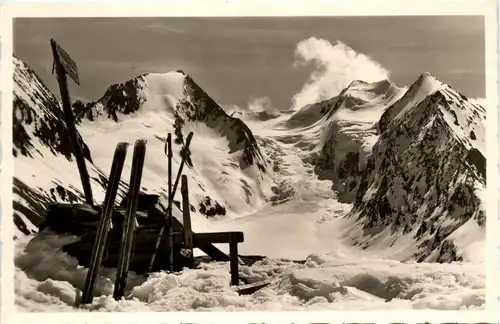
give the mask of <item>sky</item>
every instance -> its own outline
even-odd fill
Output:
[[[409,86],[423,72],[428,72],[469,97],[485,97],[485,32],[483,16],[436,16],[418,17],[390,16],[378,17],[186,18],[17,18],[14,23],[14,55],[28,64],[55,94],[59,93],[55,76],[51,75],[52,61],[49,39],[54,38],[77,62],[81,85],[70,82],[70,92],[73,100],[89,101],[99,99],[110,85],[124,82],[140,74],[150,72],[164,72],[181,69],[191,76],[210,96],[223,106],[236,105],[243,108],[258,102],[281,110],[331,96],[351,78],[371,80],[386,77],[400,86]],[[339,78],[344,78],[345,82],[332,85]]]

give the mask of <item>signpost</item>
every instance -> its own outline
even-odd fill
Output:
[[[79,140],[77,134],[74,117],[71,105],[66,75],[67,74],[78,84],[80,85],[76,63],[71,58],[56,42],[53,38],[50,42],[52,49],[55,70],[60,90],[64,116],[70,140],[79,171],[87,205],[93,205],[93,197],[88,172],[86,166],[82,148]]]

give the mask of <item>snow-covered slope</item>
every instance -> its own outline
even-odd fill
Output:
[[[402,98],[386,110],[379,122],[380,137],[376,143],[361,175],[356,199],[351,215],[361,222],[360,228],[352,233],[358,243],[370,248],[378,244],[390,245],[400,257],[444,262],[466,259],[482,259],[482,255],[467,252],[469,243],[480,244],[484,241],[485,209],[482,196],[486,185],[485,132],[485,111],[483,107],[471,103],[463,95],[437,80],[428,73],[423,73]]]
[[[328,100],[305,106],[293,114],[286,122],[286,126],[293,130],[294,134],[300,134],[304,136],[298,140],[296,145],[304,148],[306,152],[305,161],[314,165],[314,170],[320,179],[331,180],[333,188],[338,194],[339,201],[348,202],[354,201],[361,172],[365,166],[367,157],[378,137],[375,125],[385,110],[403,95],[404,91],[387,80],[370,83],[362,81],[354,81],[338,95]]]
[[[46,87],[33,71],[21,60],[14,58],[13,125],[13,154],[16,160],[13,183],[14,207],[14,220],[18,231],[15,235],[31,233],[36,230],[35,226],[40,222],[46,203],[52,200],[57,201],[69,201],[77,199],[78,193],[75,193],[72,186],[77,184],[78,174],[74,177],[73,172],[65,173],[59,168],[66,167],[70,170],[76,170],[76,166],[69,166],[74,163],[71,144],[67,135],[66,126],[62,117],[62,111],[56,98]],[[88,147],[83,143],[84,155],[88,161],[92,161]],[[51,177],[58,174],[58,180]],[[74,180],[67,183],[68,177]]]
[[[203,264],[200,269],[186,270],[179,274],[153,273],[147,278],[129,273],[128,298],[117,303],[111,296],[116,269],[102,269],[93,303],[81,309],[72,308],[83,286],[87,269],[78,266],[77,260],[64,253],[60,247],[79,239],[72,236],[56,235],[47,230],[27,236],[39,222],[48,201],[82,201],[79,175],[71,154],[57,101],[30,69],[19,60],[15,60],[14,138],[15,142],[14,210],[18,230],[16,244],[16,304],[21,310],[50,311],[98,310],[102,311],[125,310],[181,311],[192,310],[300,310],[425,308],[442,309],[483,308],[485,301],[485,283],[483,250],[484,236],[484,129],[484,108],[470,103],[460,94],[426,74],[406,91],[386,80],[370,83],[354,81],[334,98],[306,106],[294,112],[275,112],[270,116],[259,114],[240,114],[243,121],[229,116],[188,76],[181,71],[159,74],[147,74],[110,87],[97,102],[74,104],[79,131],[85,143],[88,168],[96,202],[103,199],[114,147],[119,141],[133,142],[140,137],[148,140],[142,187],[148,194],[165,192],[167,168],[164,146],[166,134],[172,131],[174,142],[174,173],[180,161],[179,152],[189,130],[194,132],[190,165],[184,169],[189,180],[194,231],[236,230],[245,232],[245,241],[239,245],[239,253],[265,255],[270,257],[251,266],[240,266],[240,277],[250,282],[268,278],[273,283],[251,296],[239,296],[229,284],[229,267],[227,263]],[[131,149],[124,169],[120,194],[124,194],[129,180]],[[446,262],[463,258],[463,262],[440,264],[432,261]],[[304,260],[294,263],[281,258]],[[226,213],[225,217],[206,217]]]
[[[74,108],[78,123],[78,131],[85,140],[84,147],[95,200],[102,201],[114,148],[118,142],[125,141],[131,143],[140,138],[148,140],[147,152],[142,187],[148,193],[164,194],[167,176],[167,159],[164,152],[165,139],[168,132],[173,132],[174,177],[181,161],[180,152],[186,136],[191,130],[195,133],[190,147],[192,154],[184,173],[188,175],[191,199],[196,214],[204,217],[227,216],[241,216],[253,211],[269,196],[271,183],[266,160],[249,128],[239,119],[228,116],[192,79],[181,72],[171,72],[164,74],[147,74],[117,85],[111,86],[97,102],[84,104],[76,101]],[[14,114],[14,153],[16,160],[14,184],[16,219],[17,228],[25,234],[35,231],[46,204],[50,201],[81,201],[83,197],[76,164],[71,156],[71,147],[67,136],[61,108],[54,96],[22,61],[15,59]],[[132,149],[130,149],[122,177],[121,195],[125,194],[130,175]]]
[[[145,74],[124,83],[111,86],[96,103],[88,104],[82,115],[82,134],[88,141],[91,151],[111,150],[113,145],[105,145],[96,137],[95,126],[102,127],[108,132],[112,132],[117,139],[131,141],[139,137],[148,139],[148,157],[146,163],[146,170],[144,186],[153,191],[159,191],[163,182],[159,179],[166,179],[166,158],[163,153],[163,145],[167,132],[173,132],[174,152],[174,171],[180,163],[180,150],[189,131],[195,132],[191,147],[191,158],[185,171],[193,182],[190,186],[194,206],[206,205],[206,209],[222,214],[241,215],[255,210],[269,193],[269,173],[266,160],[259,147],[251,131],[242,120],[227,115],[224,110],[189,77],[181,71],[162,74]],[[98,166],[107,162],[95,160]]]

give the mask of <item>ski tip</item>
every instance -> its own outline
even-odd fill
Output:
[[[194,134],[193,132],[190,132],[187,137],[186,140],[185,145],[186,147],[189,146],[190,143]]]
[[[127,148],[130,144],[131,143],[125,142],[119,142],[116,147],[117,149],[120,148]]]
[[[145,139],[138,139],[137,141],[136,139],[135,146],[145,146],[147,144],[147,140]]]
[[[146,148],[147,140],[143,139],[137,139],[134,146],[134,157],[136,156],[140,156],[144,157],[146,150]]]

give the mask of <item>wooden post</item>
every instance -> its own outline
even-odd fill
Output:
[[[181,187],[183,215],[184,242],[184,248],[190,251],[190,266],[194,268],[193,245],[193,234],[191,226],[190,210],[187,175],[182,175]]]
[[[70,100],[66,75],[66,72],[58,52],[63,51],[57,44],[54,39],[51,39],[51,44],[57,78],[60,90],[65,120],[70,140],[79,171],[87,205],[93,205],[93,197],[88,172],[86,166],[81,144],[77,136],[77,132]],[[69,62],[65,62],[65,66],[77,66],[73,61]],[[71,60],[69,56],[66,52],[62,59],[67,60]],[[71,75],[77,75],[75,71],[72,71]]]
[[[230,263],[231,281],[231,285],[239,285],[238,260],[238,246],[237,248],[238,242],[237,240],[234,236],[234,239],[232,233],[229,235],[231,236],[229,245],[230,255]]]
[[[172,159],[173,155],[172,150],[172,142],[171,133],[168,133],[167,139],[167,143],[168,149],[167,147],[168,167],[168,198],[167,233],[168,263],[170,271],[173,271],[173,264],[174,260],[173,255],[173,237],[172,214],[172,205],[173,201],[172,192]]]

